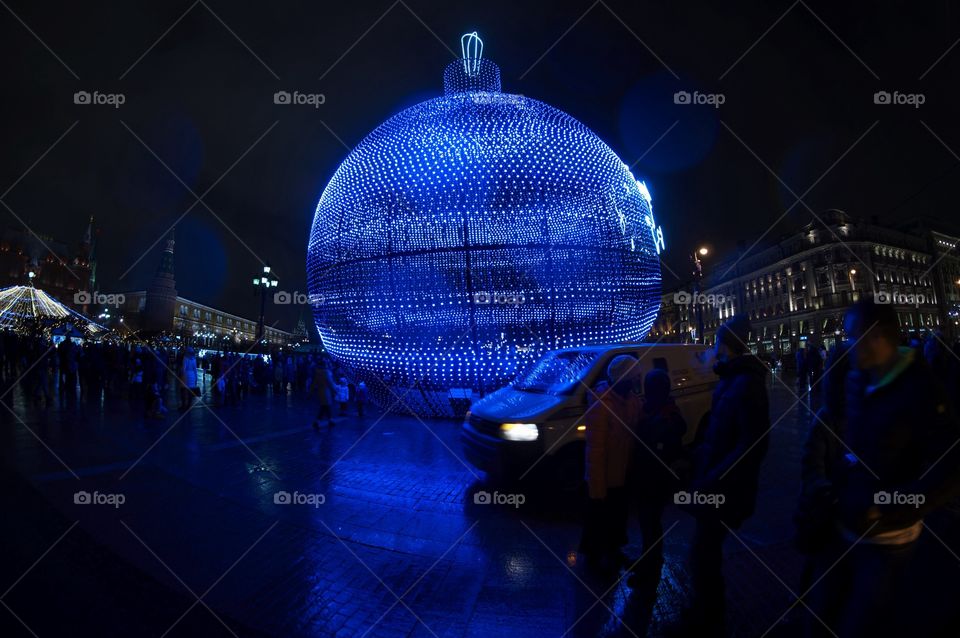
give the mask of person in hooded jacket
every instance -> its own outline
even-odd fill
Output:
[[[637,387],[641,374],[638,359],[629,355],[618,355],[612,359],[607,368],[608,385],[602,385],[595,390],[596,399],[584,416],[586,429],[585,474],[589,495],[584,525],[579,549],[589,569],[602,573],[616,572],[626,561],[620,549],[628,542],[627,529],[629,506],[625,485],[630,457],[635,439],[631,429],[639,417],[641,403]]]
[[[671,381],[668,373],[661,369],[652,369],[644,378],[643,406],[635,429],[637,439],[629,471],[631,488],[636,506],[641,534],[643,551],[640,561],[634,567],[628,583],[633,588],[646,584],[654,586],[659,580],[664,560],[662,539],[664,534],[662,516],[666,504],[679,488],[679,478],[672,466],[680,459],[683,451],[682,440],[687,428],[686,423],[670,394]]]
[[[722,572],[723,544],[729,532],[736,529],[753,514],[758,492],[759,473],[768,448],[769,418],[769,402],[766,385],[769,370],[762,361],[750,353],[746,344],[751,330],[749,319],[737,315],[721,326],[716,333],[715,352],[717,363],[714,369],[720,380],[713,394],[710,416],[702,442],[694,452],[693,476],[689,493],[679,493],[677,503],[687,503],[697,522],[689,558],[693,595],[691,605],[683,614],[678,630],[700,636],[722,635],[724,630],[725,590]]]

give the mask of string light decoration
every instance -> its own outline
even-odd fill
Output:
[[[475,32],[462,37],[463,59],[451,63],[444,72],[445,95],[410,107],[387,120],[359,143],[338,168],[318,200],[308,245],[308,285],[317,328],[326,350],[370,388],[372,398],[385,407],[426,416],[454,416],[453,398],[470,390],[474,398],[501,387],[549,349],[643,341],[657,316],[660,296],[659,254],[664,238],[654,219],[649,190],[602,140],[573,117],[542,102],[521,95],[502,93],[499,67],[481,56],[482,43]]]
[[[62,324],[64,320],[72,322],[90,336],[105,332],[106,329],[66,306],[42,290],[37,289],[32,286],[18,285],[0,290],[0,330],[28,331],[39,325],[51,326]]]

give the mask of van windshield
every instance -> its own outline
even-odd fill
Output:
[[[569,394],[584,378],[601,353],[597,351],[575,351],[569,352],[550,353],[534,363],[516,378],[512,385],[513,389],[521,391],[543,393],[557,395]]]

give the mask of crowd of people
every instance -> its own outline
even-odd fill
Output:
[[[802,461],[802,489],[794,516],[796,549],[804,556],[803,580],[798,591],[809,611],[806,635],[847,637],[881,635],[958,635],[960,616],[949,609],[935,615],[915,593],[914,559],[926,518],[960,497],[960,428],[956,402],[960,394],[960,348],[947,346],[938,333],[905,344],[894,309],[864,300],[849,308],[844,325],[849,339],[831,350],[810,346],[797,354],[799,385],[823,401],[810,426]],[[745,317],[735,317],[718,329],[715,346],[717,382],[707,423],[698,430],[691,450],[681,444],[688,427],[670,396],[670,380],[656,367],[642,376],[640,361],[629,355],[616,356],[609,364],[606,381],[595,388],[586,416],[586,477],[589,500],[579,549],[588,571],[607,576],[623,577],[642,594],[655,595],[663,563],[663,511],[671,500],[692,515],[696,524],[687,559],[693,598],[670,632],[686,636],[724,636],[723,543],[755,513],[771,428],[767,385],[772,370],[746,346],[751,324]],[[638,515],[643,552],[639,558],[626,557],[631,504]]]
[[[280,396],[295,395],[308,402],[311,395],[329,403],[331,424],[334,406],[340,415],[346,415],[351,405],[362,418],[367,397],[366,384],[353,382],[347,372],[339,368],[324,354],[275,351],[267,355],[207,350],[200,352],[191,346],[104,341],[78,343],[68,338],[55,342],[42,335],[27,336],[13,331],[2,331],[0,335],[0,383],[6,388],[18,383],[28,404],[41,407],[74,405],[78,402],[127,400],[148,419],[164,419],[170,409],[189,410],[199,396],[214,406],[240,406],[248,394]],[[315,385],[319,378],[323,381],[322,388]]]

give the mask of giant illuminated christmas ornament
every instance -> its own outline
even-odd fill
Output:
[[[368,386],[375,400],[390,409],[434,416],[453,415],[456,396],[481,396],[502,386],[549,349],[643,340],[657,316],[660,292],[659,254],[664,236],[654,220],[650,192],[610,148],[578,120],[548,105],[521,95],[502,93],[498,66],[482,57],[482,43],[474,32],[462,37],[463,58],[450,64],[444,72],[444,95],[415,105],[390,118],[361,141],[338,168],[319,199],[308,244],[308,284],[318,330],[327,351]]]

